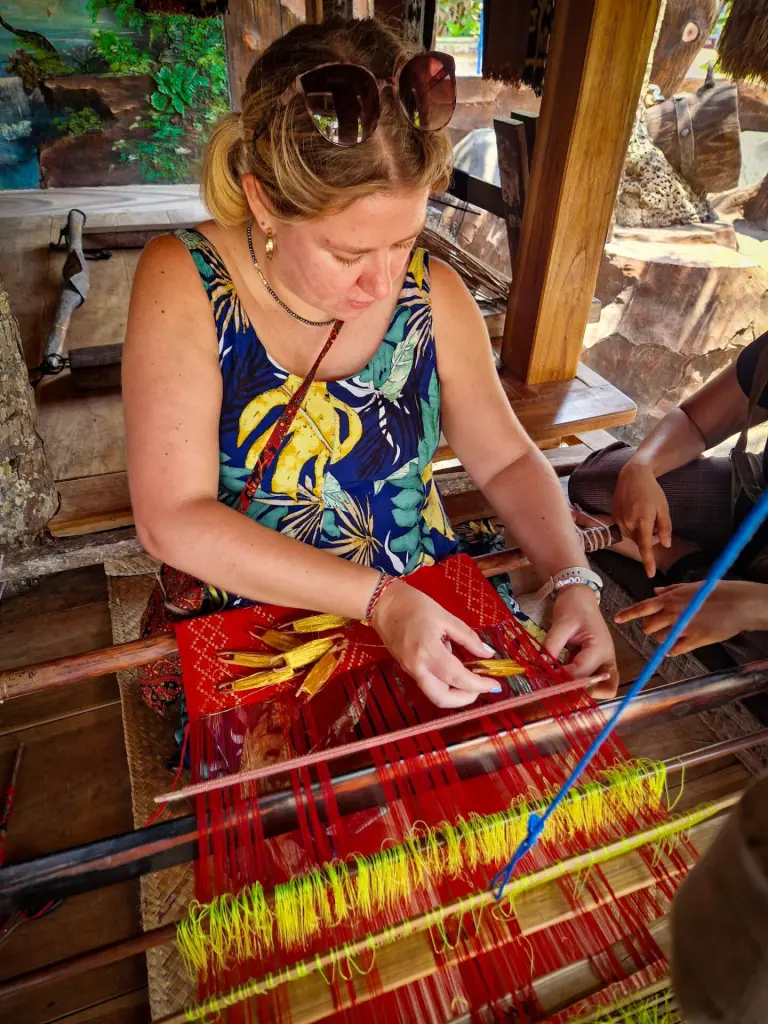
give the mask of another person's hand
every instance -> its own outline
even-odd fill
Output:
[[[373,625],[390,653],[406,672],[414,678],[421,689],[434,704],[443,708],[459,708],[473,703],[479,694],[494,691],[499,685],[499,681],[473,674],[451,651],[450,644],[455,643],[477,658],[488,658],[494,655],[493,649],[485,645],[471,628],[447,611],[438,603],[405,583],[397,582],[390,585],[377,603],[373,616]]]
[[[657,543],[669,549],[672,539],[672,527],[667,499],[650,466],[646,462],[630,459],[622,469],[618,477],[612,504],[612,515],[624,534],[637,544],[648,577],[652,578],[656,572],[656,565],[652,547]]]
[[[604,672],[609,674],[610,679],[591,690],[593,697],[601,699],[615,696],[619,682],[615,651],[609,630],[602,616],[594,594],[586,585],[572,585],[560,590],[555,598],[552,621],[544,646],[548,653],[557,658],[565,647],[576,653],[566,664],[568,669],[576,679]]]
[[[766,610],[768,598],[768,585],[744,581],[721,581],[669,652],[673,657],[707,645],[724,641],[745,630],[766,628]],[[686,583],[656,589],[654,597],[635,604],[614,616],[617,623],[623,623],[643,618],[642,628],[645,633],[661,642],[665,640],[674,624],[701,585],[700,583]]]

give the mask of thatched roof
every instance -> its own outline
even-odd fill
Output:
[[[721,35],[718,49],[720,66],[725,73],[735,79],[744,79],[757,78],[768,86],[768,0],[732,0],[732,8]]]

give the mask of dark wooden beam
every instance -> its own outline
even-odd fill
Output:
[[[70,371],[74,385],[79,390],[93,390],[121,388],[121,367],[123,346],[122,342],[106,345],[90,346],[70,349],[68,353]]]
[[[527,149],[528,154],[529,168],[533,158],[539,115],[538,113],[531,113],[530,111],[512,110],[510,116],[514,120],[523,122],[525,130]]]
[[[502,353],[504,366],[529,384],[568,379],[575,374],[617,190],[660,7],[661,0],[635,0],[619,3],[614,0],[558,0],[520,243],[517,277],[511,290]]]
[[[525,125],[517,119],[496,117],[493,123],[496,136],[499,171],[510,255],[510,264],[514,278],[524,210],[529,181],[529,160]]]
[[[456,168],[454,167],[452,181],[446,192],[463,201],[503,218],[505,214],[505,208],[501,187]]]

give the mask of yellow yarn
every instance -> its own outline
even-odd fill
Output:
[[[324,975],[322,960],[316,953],[314,960],[296,963],[261,978],[253,979],[235,988],[187,1008],[186,1015],[188,1021],[203,1021],[229,1007],[258,995],[263,995],[287,983],[307,976],[313,968]],[[606,847],[579,856],[580,863],[586,859],[591,866],[602,864],[656,841],[664,836],[682,833],[724,809],[722,800],[720,805],[703,805],[686,814],[625,838]],[[623,1003],[598,1021],[590,1017],[590,1024],[677,1024],[677,1018],[665,1009],[663,1013],[657,1007],[663,1006],[665,1000],[648,999],[645,1003],[637,1002],[633,1006]],[[444,921],[456,911],[438,908],[425,913],[420,919],[407,920],[396,926],[386,927],[376,935],[369,935],[363,940],[374,956],[377,949],[398,941],[418,931],[444,927]],[[509,881],[504,902],[510,907],[515,896],[574,873],[573,863],[564,862]],[[459,914],[493,901],[492,893],[487,890],[469,896],[462,903]],[[335,949],[324,955],[334,969],[344,950]],[[351,949],[347,946],[346,958],[350,957]]]
[[[667,991],[633,1003],[624,1000],[613,1008],[606,1007],[603,1013],[597,1017],[593,1015],[569,1018],[568,1024],[601,1024],[678,1024],[680,1017],[673,1003],[671,993]]]
[[[254,883],[235,896],[224,894],[206,906],[194,903],[178,930],[178,946],[190,977],[204,976],[211,965],[217,974],[230,962],[267,953],[277,947],[286,950],[305,949],[319,933],[354,919],[367,919],[381,912],[394,912],[417,892],[423,892],[447,878],[459,878],[468,869],[505,863],[526,836],[529,814],[542,812],[550,800],[547,796],[536,799],[518,799],[505,811],[487,815],[473,814],[430,828],[418,822],[401,844],[386,847],[371,856],[354,856],[350,862],[329,862],[275,887],[271,911],[260,883]],[[548,821],[543,838],[566,843],[578,835],[591,835],[618,821],[646,809],[659,810],[666,791],[666,767],[660,762],[636,761],[609,768],[594,780],[574,790]]]

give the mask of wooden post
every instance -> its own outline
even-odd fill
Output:
[[[374,5],[373,0],[322,0],[322,6],[323,18],[328,18],[334,15],[339,15],[348,19],[357,18],[373,17],[374,9]]]
[[[36,416],[34,396],[30,386],[17,322],[11,311],[8,296],[0,284],[0,433],[0,562],[4,552],[31,546],[47,535],[47,523],[56,513],[59,501],[40,438],[35,430]]]
[[[502,351],[504,368],[529,384],[573,378],[577,368],[597,276],[659,10],[661,0],[635,0],[619,3],[612,0],[558,0],[520,243],[517,274],[510,293]]]
[[[248,72],[256,57],[275,40],[300,23],[301,19],[294,14],[278,0],[230,0],[224,19],[224,24],[231,106],[234,111],[240,111],[240,102]]]
[[[521,121],[509,118],[493,118],[497,144],[498,162],[502,194],[504,204],[510,256],[510,264],[514,278],[522,222],[529,179],[529,161],[525,126]]]

